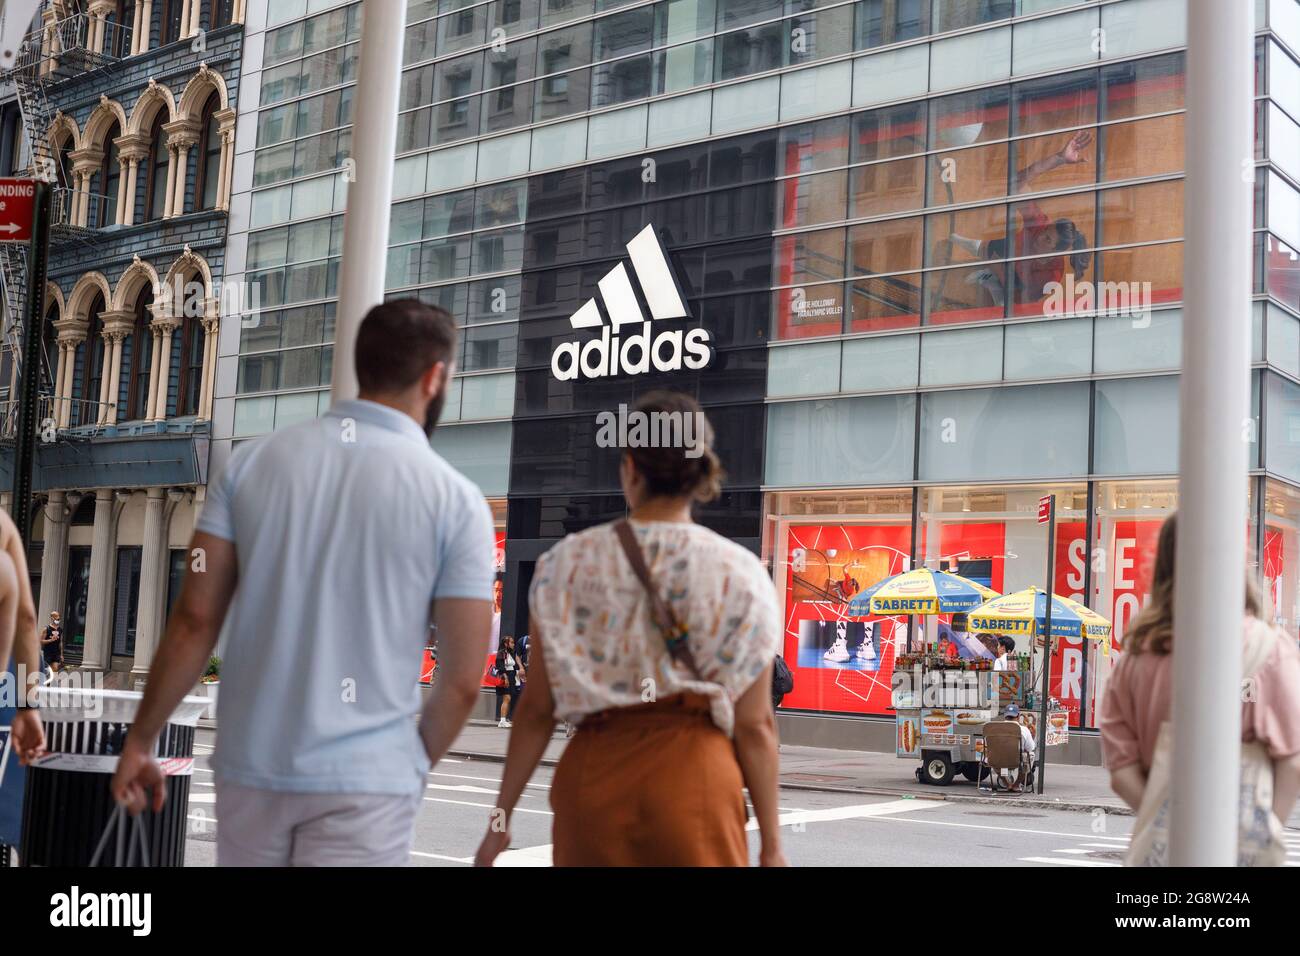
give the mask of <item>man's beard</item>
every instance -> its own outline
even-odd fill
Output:
[[[426,408],[424,427],[427,436],[431,439],[439,421],[445,405],[447,390],[447,381],[445,376],[442,385],[438,393],[429,403]]]

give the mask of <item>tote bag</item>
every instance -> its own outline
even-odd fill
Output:
[[[1239,801],[1238,866],[1249,867],[1281,866],[1285,861],[1285,845],[1282,838],[1282,826],[1272,809],[1274,779],[1272,760],[1265,745],[1256,741],[1242,744]],[[1125,866],[1168,867],[1171,775],[1173,757],[1173,729],[1170,720],[1161,725],[1150,771],[1125,862]],[[1272,628],[1262,625],[1251,628],[1243,649],[1243,679],[1255,677],[1276,646],[1276,635]]]

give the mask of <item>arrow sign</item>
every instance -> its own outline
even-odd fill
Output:
[[[30,242],[35,190],[34,180],[5,178],[0,180],[0,242],[25,243]]]

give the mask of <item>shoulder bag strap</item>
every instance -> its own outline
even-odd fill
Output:
[[[688,644],[688,632],[680,623],[668,602],[661,596],[651,576],[645,557],[630,523],[624,518],[614,523],[614,529],[624,553],[648,597],[651,618],[664,640],[673,660],[683,664],[696,677],[700,677]]]

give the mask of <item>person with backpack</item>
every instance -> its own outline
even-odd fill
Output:
[[[496,688],[498,727],[504,729],[511,729],[515,710],[522,688],[525,672],[512,636],[507,635],[503,637],[492,667],[499,682]]]
[[[1127,863],[1140,866],[1168,865],[1168,810],[1172,748],[1172,656],[1176,639],[1174,617],[1176,514],[1168,518],[1159,532],[1149,603],[1128,628],[1123,656],[1107,682],[1100,723],[1104,762],[1110,773],[1112,789],[1137,813]],[[1281,822],[1288,818],[1300,793],[1300,653],[1294,641],[1263,620],[1262,603],[1253,581],[1247,580],[1245,606],[1239,635],[1225,635],[1225,653],[1241,653],[1243,668],[1242,743],[1242,776],[1238,865],[1283,865],[1286,855]]]
[[[782,656],[778,654],[774,658],[772,675],[771,692],[773,711],[779,707],[785,695],[793,691],[794,685],[793,675]]]

